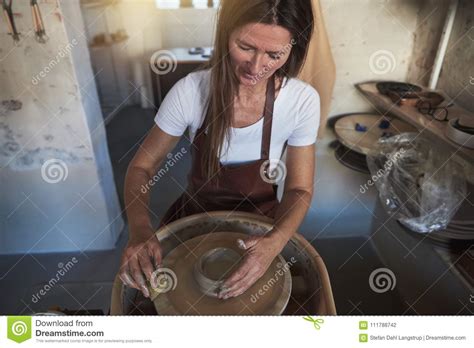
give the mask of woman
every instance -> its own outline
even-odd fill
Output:
[[[120,276],[125,285],[141,290],[145,297],[150,296],[144,282],[161,263],[162,252],[151,225],[148,210],[149,196],[147,190],[141,190],[154,175],[162,162],[175,146],[188,127],[191,134],[192,167],[186,192],[170,207],[162,221],[162,225],[191,214],[217,210],[243,210],[274,218],[274,228],[264,236],[250,237],[244,241],[247,252],[239,267],[225,282],[219,297],[223,299],[240,295],[262,276],[300,225],[311,203],[315,162],[315,145],[320,119],[320,102],[318,92],[308,84],[296,79],[304,62],[313,30],[313,12],[310,0],[224,0],[220,8],[213,56],[206,69],[191,74],[178,82],[167,95],[155,118],[156,123],[129,166],[125,186],[125,201],[131,237],[122,257]],[[269,175],[280,158],[287,147],[285,187],[281,202],[277,200],[275,184]]]

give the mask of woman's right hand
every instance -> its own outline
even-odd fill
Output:
[[[149,291],[146,285],[146,280],[150,280],[155,269],[159,268],[162,258],[162,249],[160,243],[151,229],[148,228],[131,231],[129,240],[122,256],[119,276],[123,283],[128,286],[136,289],[142,291],[143,295],[148,298],[150,296]]]

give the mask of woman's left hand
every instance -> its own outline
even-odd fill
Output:
[[[239,296],[254,284],[266,271],[276,256],[280,253],[287,241],[285,241],[275,233],[269,233],[264,236],[253,236],[244,240],[245,248],[247,252],[239,267],[226,279],[223,285],[223,290],[219,293],[218,298],[223,299]]]

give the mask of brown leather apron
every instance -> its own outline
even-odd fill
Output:
[[[217,175],[209,180],[202,175],[202,166],[204,155],[204,140],[206,136],[204,127],[205,121],[198,130],[194,139],[192,149],[192,168],[188,178],[188,188],[170,207],[161,221],[160,227],[181,218],[194,214],[222,210],[233,210],[250,212],[274,218],[275,212],[278,205],[277,194],[277,185],[263,181],[261,174],[261,168],[267,164],[269,159],[273,112],[275,97],[275,79],[270,77],[267,85],[260,159],[249,163],[233,165],[220,165],[220,169]]]

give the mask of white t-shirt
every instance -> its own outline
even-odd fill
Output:
[[[320,100],[318,92],[310,85],[298,79],[286,79],[275,101],[274,107],[270,153],[270,159],[280,159],[285,142],[288,141],[288,146],[306,146],[315,143],[320,121]],[[198,129],[203,124],[210,88],[210,70],[202,70],[191,73],[177,82],[165,97],[155,117],[155,122],[161,130],[173,136],[182,136],[188,127],[190,140],[192,141]],[[263,116],[259,121],[249,126],[242,128],[231,128],[229,146],[224,145],[220,160],[223,165],[249,162],[260,159],[263,124]]]

